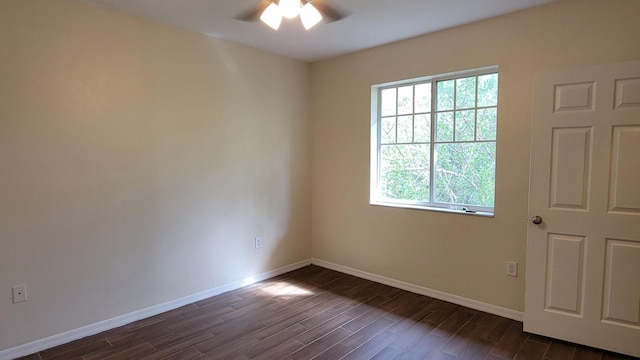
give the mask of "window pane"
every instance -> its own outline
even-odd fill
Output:
[[[445,112],[436,114],[436,142],[453,141],[453,112]]]
[[[409,114],[413,112],[413,86],[408,86],[404,87],[398,88],[398,114]]]
[[[465,206],[489,211],[493,207],[495,192],[495,163],[498,95],[498,78],[497,69],[495,74],[488,74],[486,69],[472,70],[398,82],[394,85],[382,84],[385,88],[378,87],[378,113],[376,118],[381,136],[372,138],[372,169],[371,199],[380,203],[433,208],[446,208],[452,205],[460,207]]]
[[[381,90],[381,116],[387,116],[396,114],[396,89],[395,88],[391,89]]]
[[[435,202],[490,207],[494,207],[494,200],[495,182],[494,178],[495,170],[495,143],[465,143],[437,144],[435,148],[436,155],[435,168]]]
[[[381,144],[396,143],[396,117],[389,117],[387,118],[382,118],[381,123]]]
[[[397,128],[398,128],[397,135],[397,143],[409,143],[413,141],[413,122],[412,116],[404,116],[398,117]]]
[[[415,85],[415,113],[431,112],[431,86],[430,82],[425,84]]]
[[[476,76],[472,77],[469,77],[456,80],[456,109],[460,109],[471,108],[475,107],[476,89]]]
[[[454,80],[449,80],[447,81],[441,81],[437,82],[437,111],[449,110],[453,110],[454,106]]]
[[[478,107],[491,106],[497,106],[498,96],[498,74],[489,74],[489,75],[478,76]]]
[[[430,156],[429,145],[381,145],[380,178],[380,186],[381,194],[387,198],[420,201],[429,201],[429,183],[430,179],[429,168]]]
[[[430,114],[424,114],[422,115],[416,115],[414,118],[414,142],[431,142],[431,123]]]
[[[475,110],[466,110],[462,111],[456,111],[455,128],[455,141],[475,141]]]
[[[489,108],[485,109],[478,109],[478,121],[477,140],[495,140],[496,138],[497,112],[497,108]]]

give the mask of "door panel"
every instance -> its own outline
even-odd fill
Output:
[[[582,306],[584,298],[583,286],[584,272],[584,249],[585,237],[555,234],[549,234],[547,261],[546,300],[545,309],[564,313],[569,315],[582,316]]]
[[[554,108],[555,112],[568,111],[582,111],[593,110],[594,102],[594,82],[583,82],[585,83],[561,84],[555,85],[555,104]]]
[[[640,330],[640,283],[635,275],[640,274],[640,242],[607,239],[607,257],[605,271],[605,293],[603,311],[603,319],[615,324],[622,325],[628,325]]]
[[[588,188],[590,181],[591,145],[591,127],[577,128],[557,128],[552,130],[552,162],[550,207],[555,209],[578,210],[587,210],[588,202]]]
[[[620,79],[616,80],[616,86],[615,105],[616,109],[620,108],[633,107],[640,107],[640,78],[632,78],[628,79]]]
[[[637,176],[640,174],[640,126],[614,126],[613,131],[612,162],[612,168],[610,184],[610,211],[619,213],[640,214],[640,191],[638,191],[640,184]]]
[[[541,224],[528,223],[524,327],[526,331],[632,355],[640,357],[640,61],[567,70],[539,75],[535,81],[532,129],[532,148],[529,205],[530,218],[536,215],[544,219]]]

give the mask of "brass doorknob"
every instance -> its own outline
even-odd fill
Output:
[[[537,215],[535,217],[534,215],[531,219],[534,224],[541,224],[543,221],[542,217]]]

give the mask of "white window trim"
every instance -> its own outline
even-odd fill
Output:
[[[498,65],[486,67],[410,79],[371,85],[371,92],[370,155],[370,205],[433,211],[487,217],[494,217],[495,208],[475,206],[459,205],[453,205],[445,203],[408,201],[387,199],[380,196],[379,186],[380,148],[381,128],[378,124],[380,118],[381,104],[379,93],[382,89],[419,84],[429,81],[433,83],[470,76],[479,76],[498,72]],[[430,150],[432,160],[434,148],[433,144],[434,138],[433,130],[435,122],[431,121],[432,131]],[[435,191],[433,187],[434,173],[430,171],[431,192]],[[435,104],[436,91],[432,89],[432,104]],[[431,111],[432,120],[435,112]],[[498,136],[496,132],[496,145]],[[496,170],[497,175],[497,163]]]

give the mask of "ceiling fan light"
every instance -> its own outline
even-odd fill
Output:
[[[282,16],[280,8],[274,3],[271,3],[264,11],[260,17],[260,20],[270,27],[274,29],[274,30],[278,30],[282,21]]]
[[[322,20],[323,18],[320,12],[309,2],[307,2],[300,11],[300,17],[303,24],[306,30],[310,29]]]
[[[279,3],[280,10],[282,15],[283,16],[287,18],[295,18],[300,12],[300,0],[280,0]]]

